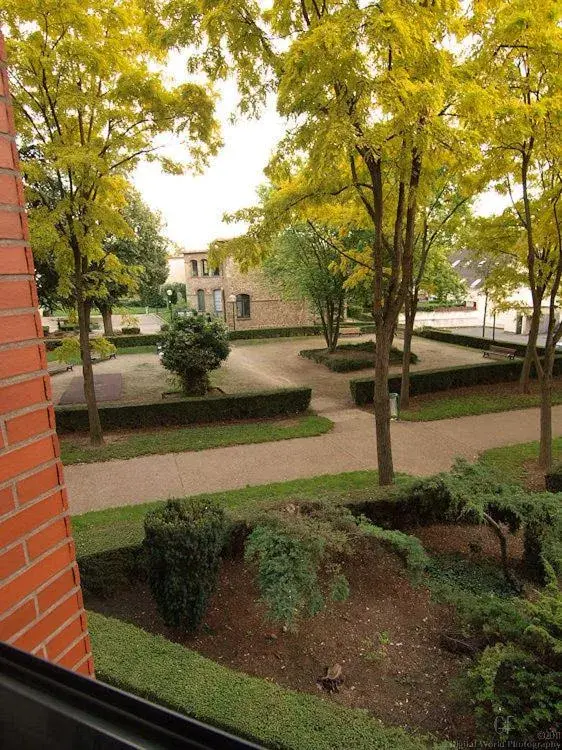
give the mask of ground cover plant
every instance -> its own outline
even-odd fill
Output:
[[[299,355],[324,365],[329,369],[336,372],[347,372],[374,367],[375,341],[368,341],[358,343],[340,344],[331,351],[327,349],[307,349],[299,351]],[[403,351],[393,346],[390,353],[390,364],[396,364],[401,363],[403,358]],[[415,364],[418,360],[416,354],[410,353],[410,361]]]
[[[144,455],[203,450],[211,448],[315,436],[325,433],[333,427],[333,423],[328,418],[311,415],[293,417],[289,420],[283,419],[254,422],[173,428],[107,434],[105,444],[101,448],[92,447],[87,440],[79,436],[61,436],[60,441],[62,462],[66,465],[131,458]]]
[[[210,601],[203,627],[193,634],[165,625],[149,600],[141,545],[146,505],[93,513],[74,519],[79,562],[89,603],[97,611],[118,617],[241,670],[305,692],[318,691],[315,681],[338,662],[345,681],[331,701],[368,709],[384,720],[458,739],[472,738],[475,729],[466,708],[478,718],[478,732],[483,736],[494,732],[494,719],[517,707],[525,719],[510,726],[509,740],[527,739],[555,719],[559,665],[557,653],[559,593],[552,588],[535,595],[544,582],[553,587],[551,570],[560,570],[562,525],[559,497],[548,493],[530,493],[503,481],[489,466],[460,464],[451,472],[424,480],[402,479],[397,487],[373,489],[371,472],[312,479],[203,496],[200,503],[219,502],[231,524],[230,540],[225,546],[217,591]],[[444,686],[456,678],[464,680],[464,707],[456,707]],[[525,703],[525,673],[537,688],[535,701]],[[109,591],[91,591],[102,578]],[[501,679],[507,669],[514,681]],[[489,677],[495,664],[498,679]],[[112,671],[125,678],[120,666]],[[135,669],[135,682],[143,675]]]

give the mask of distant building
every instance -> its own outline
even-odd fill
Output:
[[[186,271],[183,254],[177,254],[168,257],[168,267],[169,271],[166,283],[179,283],[186,284]]]
[[[242,330],[275,327],[290,327],[314,324],[315,319],[305,301],[285,301],[271,287],[262,271],[257,268],[243,274],[233,259],[229,259],[217,268],[212,268],[209,263],[207,251],[184,251],[183,255],[187,305],[201,312],[206,312],[222,318],[231,329]]]

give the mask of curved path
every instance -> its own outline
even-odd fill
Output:
[[[318,437],[213,449],[204,451],[145,456],[127,460],[69,466],[64,470],[70,496],[70,512],[77,514],[90,510],[206,492],[212,492],[318,475],[377,468],[373,414],[353,408],[328,409],[322,411],[336,423],[332,432]],[[539,426],[538,408],[430,422],[399,422],[392,425],[393,454],[396,470],[416,475],[427,475],[450,468],[457,455],[473,460],[485,449],[538,439]],[[555,435],[562,435],[562,406],[553,407],[553,430]]]

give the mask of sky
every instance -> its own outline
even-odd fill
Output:
[[[216,116],[220,122],[224,145],[202,174],[171,175],[163,173],[157,163],[140,163],[133,177],[134,183],[151,208],[160,211],[165,225],[165,234],[183,250],[205,250],[213,240],[240,234],[244,229],[243,224],[228,224],[222,221],[223,214],[256,204],[256,190],[264,181],[263,170],[285,129],[285,121],[277,115],[273,98],[269,101],[258,119],[240,117],[232,124],[231,117],[236,111],[238,95],[235,80],[228,80],[216,87],[218,95]],[[481,215],[489,215],[501,211],[507,201],[493,191],[486,191],[475,202],[475,212]],[[184,53],[175,53],[169,58],[168,73],[170,82],[186,81]],[[170,154],[182,156],[177,146],[170,140]]]

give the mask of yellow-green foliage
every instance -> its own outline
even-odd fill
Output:
[[[55,350],[54,356],[58,362],[69,364],[75,360],[80,360],[80,345],[78,337],[68,337],[63,339],[60,345]]]

